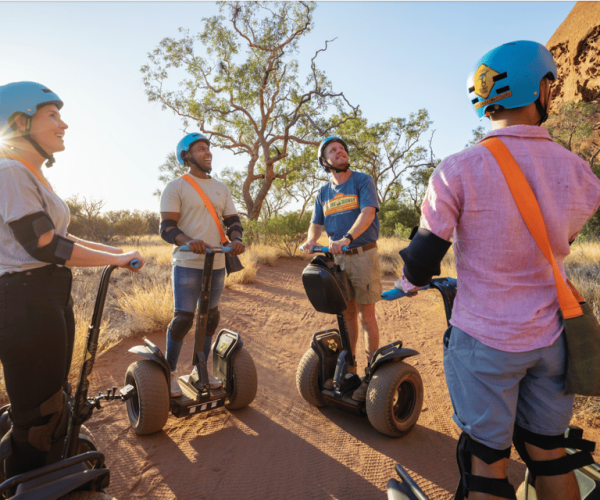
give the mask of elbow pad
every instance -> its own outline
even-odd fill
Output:
[[[160,235],[163,240],[171,244],[176,244],[175,237],[179,234],[184,234],[177,226],[177,222],[173,220],[167,220],[161,221],[160,226]],[[174,229],[169,230],[172,226]]]
[[[241,221],[238,215],[232,215],[223,219],[224,224],[227,228],[227,235],[230,239],[233,231],[239,231],[243,236],[243,228],[241,224]]]
[[[446,241],[427,230],[423,228],[415,227],[410,236],[411,242],[408,247],[400,251],[400,255],[404,261],[404,266],[403,271],[406,278],[415,286],[426,286],[430,282],[432,277],[441,273],[440,266],[441,262],[451,245],[451,242]]]
[[[74,246],[74,242],[62,236],[55,234],[50,243],[42,247],[38,246],[39,237],[47,232],[55,229],[54,224],[46,212],[36,212],[36,213],[28,215],[16,221],[9,223],[17,241],[21,244],[28,254],[37,260],[44,262],[63,265],[71,258]]]

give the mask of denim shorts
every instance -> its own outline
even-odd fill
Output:
[[[444,367],[446,379],[454,411],[453,419],[462,430],[476,440],[494,449],[505,449],[511,447],[514,423],[534,433],[545,435],[560,435],[566,430],[572,418],[574,395],[565,395],[566,365],[566,350],[564,333],[550,346],[526,352],[505,352],[487,346],[456,327],[450,327],[444,337]]]
[[[199,301],[203,283],[203,279],[204,269],[188,268],[174,265],[173,268],[173,275],[174,309],[177,311],[189,312],[194,313]],[[225,268],[212,271],[211,291],[209,305],[209,309],[218,306],[224,288],[225,272]]]

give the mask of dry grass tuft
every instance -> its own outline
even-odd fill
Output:
[[[268,245],[256,244],[247,249],[244,255],[250,253],[254,256],[253,257],[257,263],[269,266],[273,266],[277,260],[285,254],[283,250]]]

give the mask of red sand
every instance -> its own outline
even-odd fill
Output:
[[[335,317],[315,312],[305,296],[300,277],[305,261],[281,258],[274,267],[261,267],[253,284],[226,290],[221,303],[221,325],[241,334],[258,371],[258,391],[255,401],[245,409],[231,412],[223,408],[193,417],[178,419],[171,416],[163,430],[153,435],[140,437],[130,428],[124,404],[114,401],[95,413],[89,424],[111,470],[111,483],[107,491],[119,500],[134,499],[386,499],[386,481],[395,476],[394,465],[401,462],[432,500],[451,498],[458,480],[455,447],[459,433],[451,418],[452,410],[444,379],[442,359],[442,336],[446,327],[442,299],[437,291],[421,292],[418,297],[377,304],[377,317],[381,332],[381,344],[402,339],[405,345],[421,353],[407,361],[419,370],[425,386],[423,410],[416,427],[405,437],[396,439],[384,436],[375,430],[368,421],[332,408],[317,409],[304,401],[296,390],[295,378],[297,366],[314,332],[335,325]],[[97,360],[90,394],[115,385],[122,387],[127,366],[141,357],[127,352],[130,347],[143,343],[140,339],[128,339]],[[509,468],[509,478],[516,488],[523,479],[525,467],[514,452]],[[179,367],[186,368],[192,355],[193,337],[191,332],[186,338]],[[162,349],[165,344],[164,331],[147,336]],[[366,365],[361,339],[357,359],[361,370]],[[597,440],[600,432],[585,427],[584,437]],[[390,276],[383,278],[384,289],[392,288],[394,279]]]

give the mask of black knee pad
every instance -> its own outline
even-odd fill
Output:
[[[595,448],[595,443],[591,441],[582,439],[582,429],[574,427],[570,429],[564,434],[553,436],[547,436],[533,433],[515,424],[513,440],[516,449],[532,475],[533,479],[537,476],[552,476],[565,474],[595,462],[591,454]],[[580,451],[570,454],[558,459],[546,461],[533,461],[526,450],[525,442],[545,450],[551,450],[561,448],[572,448]]]
[[[220,312],[217,307],[208,310],[208,314],[206,332],[206,336],[213,336],[217,329],[220,319]]]
[[[461,477],[455,495],[455,500],[462,500],[468,497],[468,492],[472,491],[485,493],[497,496],[503,498],[515,500],[516,498],[514,487],[509,483],[507,478],[503,479],[497,479],[480,476],[475,476],[471,474],[471,457],[474,456],[482,460],[489,465],[502,459],[510,457],[510,447],[503,450],[496,450],[474,440],[464,432],[461,435],[457,444],[457,460]]]
[[[191,328],[194,320],[194,313],[187,312],[183,311],[175,311],[174,316],[168,327],[168,331],[172,339],[176,341],[182,341]]]

